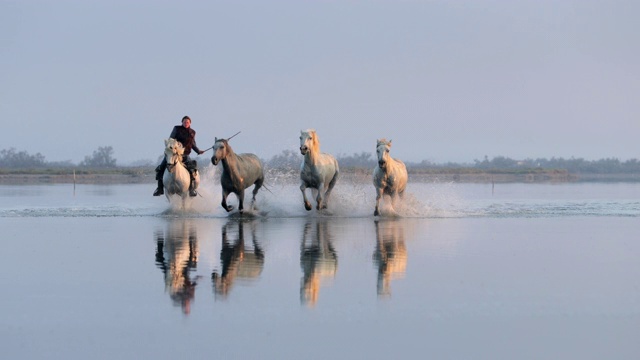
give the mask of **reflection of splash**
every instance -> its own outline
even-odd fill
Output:
[[[165,232],[156,232],[155,237],[157,243],[156,254],[156,265],[162,270],[165,280],[165,290],[168,290],[171,298],[175,306],[180,306],[185,314],[189,314],[191,301],[194,300],[197,276],[193,281],[190,277],[190,272],[196,270],[198,258],[198,248],[196,228],[192,221],[188,219],[170,219]]]
[[[329,232],[329,219],[309,219],[305,225],[301,243],[301,267],[303,271],[303,277],[301,281],[301,288],[300,292],[301,302],[310,306],[314,306],[317,302],[320,286],[323,279],[329,279],[334,277],[337,270],[337,254],[332,245],[332,238]]]
[[[226,224],[222,228],[222,247],[220,256],[222,269],[219,273],[215,271],[212,274],[212,281],[215,294],[226,298],[228,295],[236,279],[258,279],[264,267],[264,253],[256,237],[255,221],[250,223],[253,248],[245,247],[244,226],[247,220],[243,219],[229,219]],[[237,224],[238,228],[236,240],[229,236],[231,226]]]
[[[392,280],[403,277],[406,271],[407,253],[405,242],[404,228],[401,222],[396,219],[384,221],[375,221],[376,233],[376,248],[372,258],[378,267],[377,294],[384,297],[391,295],[390,285]]]

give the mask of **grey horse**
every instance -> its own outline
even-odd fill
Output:
[[[239,212],[243,214],[244,190],[254,184],[252,203],[253,208],[255,205],[255,198],[258,191],[262,186],[264,181],[264,174],[262,162],[255,154],[248,153],[244,154],[236,154],[230,146],[227,139],[216,139],[213,148],[213,154],[211,161],[214,166],[221,162],[223,170],[220,180],[223,192],[221,206],[228,212],[232,211],[233,207],[228,205],[226,200],[229,193],[234,193],[237,197],[239,202],[238,207]]]

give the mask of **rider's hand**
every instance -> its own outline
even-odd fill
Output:
[[[197,154],[201,155],[205,152],[201,150],[197,152],[199,153]]]

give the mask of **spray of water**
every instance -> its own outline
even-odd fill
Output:
[[[255,209],[249,207],[253,186],[246,190],[244,216],[279,218],[314,217],[330,217],[353,218],[372,217],[375,204],[375,188],[371,180],[366,175],[352,176],[344,176],[339,179],[330,197],[327,209],[319,211],[314,208],[310,211],[305,211],[299,186],[297,171],[268,170],[265,175],[265,187],[258,192]],[[410,184],[403,197],[396,202],[395,209],[390,206],[391,200],[386,196],[381,205],[381,217],[449,217],[457,215],[448,204],[452,201],[459,203],[451,188],[443,190],[442,185],[438,189],[423,185],[414,187]],[[180,201],[173,201],[164,215],[199,215],[217,217],[235,216],[236,210],[229,214],[220,206],[221,198],[220,171],[219,167],[207,167],[201,173],[200,196],[187,200],[187,206],[182,210]],[[236,196],[231,194],[226,201],[236,209],[238,204]]]

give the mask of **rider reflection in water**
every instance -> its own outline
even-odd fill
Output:
[[[183,159],[182,159],[190,174],[190,179],[189,196],[196,196],[197,193],[194,187],[194,177],[197,170],[197,164],[196,160],[192,160],[188,157],[192,149],[199,155],[205,153],[197,147],[195,139],[196,134],[195,130],[191,128],[191,119],[187,116],[182,117],[182,125],[175,125],[169,137],[176,140],[182,144],[184,148]],[[157,189],[154,191],[153,196],[159,196],[164,194],[163,176],[167,165],[166,157],[163,157],[161,164],[156,169],[156,179],[158,182]]]
[[[192,277],[191,273],[196,271],[198,262],[199,252],[197,233],[197,229],[193,223],[184,219],[174,219],[169,222],[166,231],[160,231],[155,233],[155,239],[157,244],[155,257],[157,266],[161,269],[164,275],[165,285],[174,304],[181,307],[184,314],[189,316],[191,308],[191,303],[195,297],[196,286],[200,276]]]

